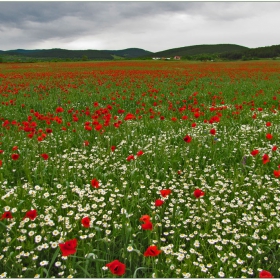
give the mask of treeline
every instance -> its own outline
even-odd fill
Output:
[[[238,51],[221,53],[219,56],[221,59],[234,60],[244,60],[261,59],[270,58],[275,59],[280,57],[280,45],[274,45],[272,46],[255,48],[253,49],[249,49],[242,51]]]
[[[141,56],[146,55],[152,53],[143,49],[135,48],[128,48],[130,49],[118,50],[76,50],[56,49],[34,50],[27,50],[21,49],[6,51],[0,51],[0,55],[2,55],[4,60],[8,62],[13,61],[21,62],[56,61],[73,61],[102,60],[125,59],[130,59]]]
[[[280,45],[276,45],[251,49],[246,47],[232,44],[217,44],[215,45],[199,45],[177,48],[154,53],[138,48],[133,48],[121,50],[71,50],[59,49],[37,50],[22,50],[22,49],[7,51],[0,51],[0,62],[27,62],[50,61],[76,61],[99,60],[99,61],[121,59],[126,59],[149,60],[156,57],[162,59],[168,58],[173,60],[175,56],[180,56],[182,60],[205,61],[245,60],[266,59],[280,59]]]
[[[187,58],[191,58],[189,57],[195,58],[196,56],[205,55],[215,56],[218,54],[225,52],[240,51],[247,50],[248,48],[243,46],[232,44],[217,44],[213,45],[199,45],[189,46],[171,49],[154,53],[149,54],[151,55],[146,55],[146,57],[170,57],[179,56]]]

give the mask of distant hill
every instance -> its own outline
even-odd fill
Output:
[[[247,60],[254,59],[271,58],[275,58],[280,57],[280,45],[272,45],[274,46],[270,46],[255,48],[249,49],[242,51],[230,51],[220,54],[220,58],[225,59],[237,60],[240,59]]]
[[[4,52],[5,54],[10,55],[16,55],[30,58],[43,59],[81,59],[86,56],[88,58],[86,59],[91,59],[112,60],[113,58],[109,53],[97,50],[74,50],[58,49],[54,49],[32,50],[25,50],[20,49],[16,50],[12,50]]]
[[[29,50],[21,49],[5,51],[0,51],[1,59],[0,61],[49,61],[56,60],[54,61],[69,60],[77,61],[82,60],[103,60],[126,59],[151,59],[155,57],[164,58],[174,58],[175,56],[179,56],[183,59],[194,60],[217,60],[242,60],[266,58],[280,58],[280,45],[269,46],[257,48],[250,48],[233,44],[216,44],[214,45],[198,45],[175,48],[153,53],[149,51],[138,48],[131,48],[120,50],[70,50],[54,48],[56,49],[41,49]]]
[[[121,56],[119,57],[128,58],[133,58],[150,55],[150,54],[154,54],[152,52],[137,48],[127,48],[129,49],[119,50],[105,50],[102,52],[106,52],[112,55]]]
[[[149,55],[151,52],[142,49],[136,48],[130,48],[122,50],[111,50],[113,51],[107,50],[72,50],[60,49],[57,48],[53,49],[29,50],[20,49],[5,51],[0,51],[0,55],[18,56],[22,58],[39,59],[73,59],[96,60],[110,60],[114,59],[114,55],[124,58],[133,58],[145,55]]]
[[[189,56],[205,54],[212,54],[217,53],[217,54],[225,52],[238,51],[243,51],[248,49],[247,47],[231,44],[217,44],[215,45],[199,45],[189,46],[171,49],[166,50],[154,53],[147,56],[148,57],[154,56],[159,57],[165,57],[184,56]]]

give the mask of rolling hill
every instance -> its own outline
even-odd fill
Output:
[[[212,59],[227,60],[273,58],[280,57],[280,45],[255,48],[250,48],[233,44],[220,44],[208,45],[200,45],[188,46],[166,50],[154,53],[149,51],[138,48],[131,48],[120,50],[70,50],[54,48],[55,49],[39,49],[29,50],[21,49],[5,51],[0,51],[0,61],[17,61],[26,62],[31,61],[72,60],[76,61],[83,60],[103,60],[126,59],[151,59],[154,57],[174,58],[176,56],[180,56],[184,59],[199,60]]]
[[[73,59],[96,60],[113,60],[115,55],[124,58],[133,58],[145,55],[149,55],[151,52],[142,49],[136,48],[132,48],[121,50],[111,50],[113,51],[107,50],[70,50],[62,49],[54,48],[56,49],[28,50],[21,49],[5,51],[0,51],[0,55],[18,56],[22,58],[39,59]]]
[[[154,56],[161,57],[165,57],[184,56],[189,56],[205,54],[210,54],[227,52],[238,51],[243,51],[249,49],[249,48],[242,46],[231,44],[218,44],[214,45],[199,45],[189,46],[171,49],[166,50],[154,53],[147,56],[148,57]]]

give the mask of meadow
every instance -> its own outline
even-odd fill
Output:
[[[0,278],[67,278],[156,278],[247,278],[280,277],[280,158],[280,132],[280,63],[276,61],[232,62],[119,61],[115,62],[0,64],[0,249]]]

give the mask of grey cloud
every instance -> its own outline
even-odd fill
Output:
[[[42,45],[47,42],[55,47],[62,46],[66,47],[69,42],[73,46],[75,42],[88,40],[89,47],[91,42],[96,42],[100,45],[110,42],[117,42],[128,47],[132,43],[141,43],[149,50],[149,46],[155,46],[161,42],[173,47],[188,45],[186,38],[184,43],[182,34],[186,34],[188,40],[190,35],[194,38],[203,38],[203,33],[211,27],[218,31],[210,33],[216,36],[212,40],[218,40],[224,32],[235,32],[240,26],[251,27],[251,21],[279,18],[280,2],[195,2],[185,1],[181,2],[167,1],[160,2],[132,1],[114,2],[96,1],[85,2],[81,1],[53,2],[24,2],[0,1],[0,37],[5,38],[0,44],[0,49],[22,48],[27,46]],[[166,40],[166,35],[173,40]],[[154,39],[158,43],[151,43]],[[199,34],[194,33],[199,30]]]

